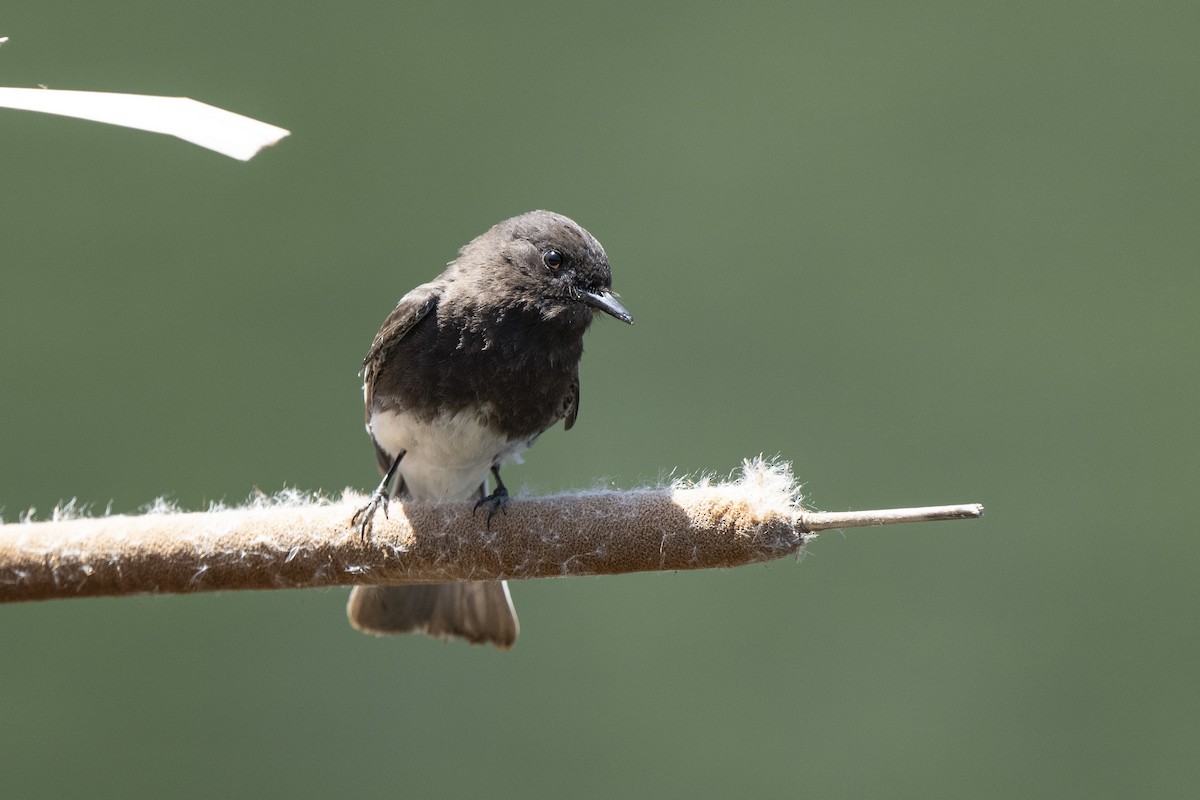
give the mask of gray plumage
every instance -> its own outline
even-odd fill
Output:
[[[567,217],[539,210],[502,222],[466,245],[440,276],[406,294],[382,325],[363,364],[367,429],[374,442],[379,466],[386,477],[369,504],[355,518],[366,536],[373,513],[387,502],[389,470],[396,471],[395,496],[430,502],[463,502],[473,500],[489,505],[489,516],[507,500],[497,469],[514,460],[544,431],[562,419],[567,429],[573,427],[579,408],[578,367],[584,334],[598,310],[632,324],[632,317],[611,295],[611,272],[603,248],[588,232]],[[360,630],[381,634],[417,631],[508,648],[515,642],[519,628],[506,585],[498,583],[461,583],[426,586],[355,587],[347,610],[351,621]],[[497,492],[487,497],[487,472],[497,475]]]

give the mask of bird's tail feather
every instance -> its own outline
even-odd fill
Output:
[[[474,644],[492,644],[503,650],[511,648],[519,634],[519,624],[506,582],[460,582],[443,584],[396,586],[357,586],[352,591],[347,608],[347,614],[352,625],[363,632],[380,635],[420,632],[439,638],[462,638]]]

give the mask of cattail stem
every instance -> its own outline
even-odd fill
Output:
[[[349,491],[340,501],[275,499],[242,508],[27,522],[0,526],[0,602],[154,593],[537,578],[739,566],[800,553],[815,531],[827,528],[980,516],[983,507],[975,505],[864,512],[822,513],[802,510],[788,466],[749,461],[737,481],[625,491],[590,492],[516,499],[487,526],[485,512],[475,514],[470,506],[392,502],[387,519],[380,513],[365,541],[349,520],[367,498]]]
[[[811,532],[836,528],[861,527],[902,523],[965,519],[977,518],[983,516],[983,506],[979,504],[952,505],[865,511],[831,512],[801,512],[800,529]]]

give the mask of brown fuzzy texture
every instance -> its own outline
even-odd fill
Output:
[[[730,483],[700,483],[640,490],[588,492],[544,497],[516,498],[486,526],[486,513],[474,514],[470,504],[433,505],[393,501],[387,518],[380,512],[365,543],[349,520],[366,498],[349,492],[339,502],[277,499],[242,508],[190,513],[175,512],[20,523],[0,526],[0,602],[95,596],[352,585],[405,584],[535,578],[732,567],[800,553],[811,534],[802,524],[795,484],[787,466],[747,461],[743,475]]]

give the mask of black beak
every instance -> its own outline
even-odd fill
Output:
[[[613,296],[609,290],[602,290],[596,293],[581,289],[580,294],[582,300],[588,304],[628,324],[633,324],[632,316]]]

